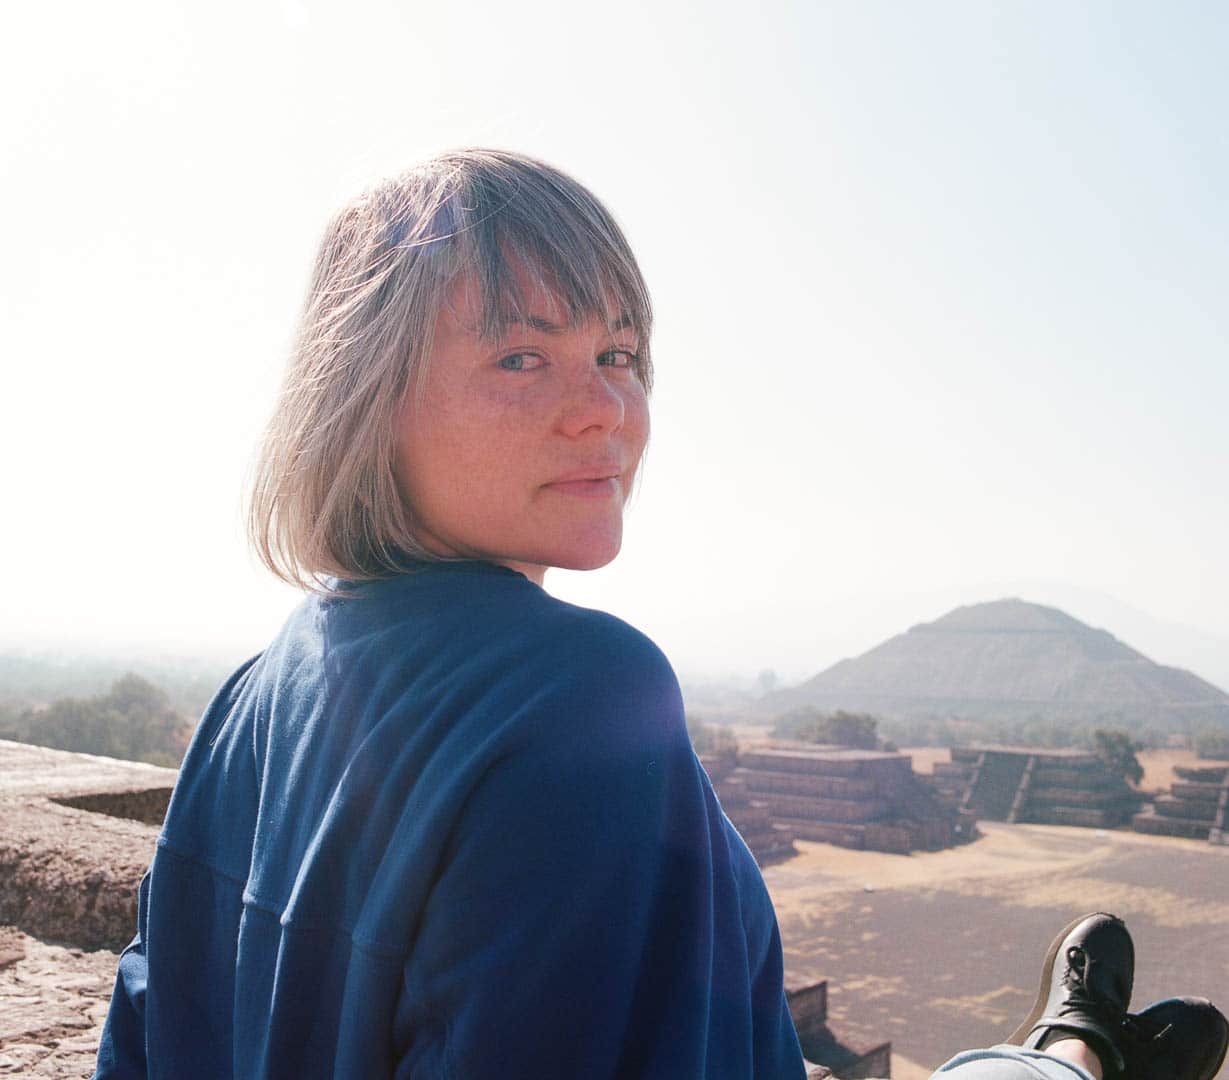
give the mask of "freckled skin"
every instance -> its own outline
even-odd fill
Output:
[[[423,395],[404,404],[398,423],[397,460],[400,482],[419,524],[419,540],[436,554],[486,559],[516,569],[541,585],[547,568],[592,569],[612,561],[621,546],[623,509],[650,430],[647,394],[637,375],[635,334],[592,318],[570,328],[558,302],[542,292],[530,315],[553,328],[516,323],[506,326],[500,340],[483,339],[476,330],[482,319],[477,289],[464,277],[455,284],[437,320]]]

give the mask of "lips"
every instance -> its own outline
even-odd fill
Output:
[[[545,490],[558,494],[586,498],[603,498],[621,493],[621,469],[615,465],[602,465],[570,471],[543,485]]]
[[[585,498],[607,498],[620,493],[619,477],[603,477],[605,478],[581,479],[553,482],[544,486],[545,490],[557,494]]]

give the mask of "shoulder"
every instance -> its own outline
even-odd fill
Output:
[[[676,744],[691,747],[686,735],[682,695],[674,670],[660,648],[645,634],[612,614],[567,603],[538,590],[507,635],[488,640],[489,669],[510,707],[507,716],[515,723],[507,730],[537,742],[545,740],[563,752],[587,755],[618,752],[638,743],[646,749]]]
[[[615,723],[621,731],[666,723],[683,731],[681,694],[673,669],[660,649],[647,636],[615,616],[562,601],[515,572],[483,563],[441,564],[403,577],[361,586],[347,597],[313,602],[315,618],[308,617],[318,632],[325,666],[339,670],[329,684],[370,695],[375,708],[446,718],[448,726],[474,724],[473,736],[546,734],[549,728],[603,730]]]
[[[385,644],[377,651],[385,661],[391,656],[413,656],[425,648],[447,658],[454,671],[466,670],[474,679],[493,673],[551,684],[616,686],[626,691],[639,684],[679,689],[668,659],[649,637],[614,615],[562,601],[514,571],[484,563],[444,563],[395,579],[363,585],[353,601],[323,601],[324,618],[344,624],[332,640],[359,637],[368,645]]]
[[[549,603],[543,611],[542,632],[560,658],[567,658],[578,681],[593,678],[626,686],[628,681],[666,683],[677,689],[677,681],[672,667],[660,648],[645,634],[616,616],[601,611],[579,607],[548,597]]]
[[[683,712],[681,693],[675,672],[661,649],[645,634],[619,618],[601,611],[580,607],[546,596],[534,629],[525,644],[533,650],[533,666],[539,669],[540,677],[555,687],[557,693],[583,700],[590,711],[654,717]]]

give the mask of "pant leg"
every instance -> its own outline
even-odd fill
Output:
[[[1001,1045],[985,1049],[965,1051],[956,1055],[932,1074],[931,1080],[1093,1080],[1092,1075],[1076,1064],[1040,1052],[1011,1045]]]

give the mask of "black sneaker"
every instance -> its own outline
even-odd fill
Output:
[[[1045,1044],[1063,1036],[1075,1037],[1089,1045],[1098,1055],[1107,1074],[1122,1073],[1125,1064],[1120,1044],[1133,982],[1134,947],[1124,923],[1115,916],[1101,912],[1080,917],[1060,932],[1049,948],[1043,967],[1039,993],[1030,1014],[1006,1042],[1032,1049],[1044,1049]]]
[[[1137,1015],[1128,1016],[1124,1025],[1122,1048],[1126,1063],[1126,1075],[1133,1080],[1212,1080],[1224,1059],[1229,1042],[1229,1022],[1211,1002],[1202,998],[1173,998],[1156,1003]]]

